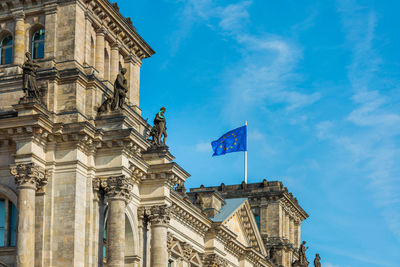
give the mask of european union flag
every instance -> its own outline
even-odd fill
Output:
[[[243,126],[238,128],[237,128],[226,133],[217,140],[212,142],[211,144],[214,152],[213,156],[223,155],[227,153],[242,151],[247,151],[247,126]]]

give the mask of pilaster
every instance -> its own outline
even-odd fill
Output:
[[[104,58],[105,38],[105,28],[101,28],[96,31],[96,42],[95,61],[95,67],[98,72],[99,72],[98,75],[100,80],[103,80],[104,74]]]
[[[111,55],[110,74],[110,79],[111,83],[114,83],[116,78],[119,71],[119,53],[121,45],[119,43],[115,42],[111,47]]]
[[[14,64],[19,65],[24,65],[25,53],[25,14],[23,10],[19,10],[12,13],[13,16],[15,21],[14,44]]]

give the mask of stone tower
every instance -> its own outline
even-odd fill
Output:
[[[117,235],[123,243],[125,227],[124,204],[137,202],[139,198],[125,195],[125,190],[138,191],[137,184],[125,180],[146,171],[149,165],[138,155],[148,147],[144,134],[149,126],[140,115],[139,100],[139,82],[142,60],[155,53],[136,31],[130,19],[122,16],[117,5],[105,0],[35,0],[31,1],[13,0],[2,0],[0,4],[0,41],[6,40],[0,48],[3,59],[0,66],[0,179],[4,188],[3,197],[14,201],[19,213],[17,247],[3,251],[0,261],[10,266],[15,263],[19,266],[97,266],[101,264],[98,254],[103,252],[101,221],[101,198],[105,196],[108,203],[109,224],[109,236]],[[114,81],[121,68],[125,68],[128,91],[124,109],[100,119],[97,110],[106,97],[112,97]],[[24,99],[22,67],[26,52],[30,52],[37,66],[36,79],[40,97],[34,101]],[[119,266],[124,259],[123,244],[113,243],[109,237],[110,266]],[[102,177],[100,183],[108,185],[100,190],[96,177]]]
[[[197,194],[198,195],[210,194],[210,192],[216,192],[225,199],[248,198],[251,207],[263,240],[266,249],[269,253],[269,258],[278,265],[291,266],[294,261],[298,260],[298,251],[301,241],[301,224],[309,215],[302,209],[297,200],[280,181],[266,181],[265,179],[260,183],[251,183],[249,184],[243,183],[239,185],[228,185],[222,184],[219,186],[194,188],[190,189],[189,195]]]

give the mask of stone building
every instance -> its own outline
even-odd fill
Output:
[[[176,163],[166,147],[154,149],[146,135],[152,128],[141,116],[139,101],[140,68],[143,60],[155,54],[150,46],[140,37],[129,18],[125,18],[119,13],[118,6],[106,0],[0,0],[0,266],[86,266],[183,267],[196,266],[290,266],[298,257],[301,222],[308,216],[293,197],[280,182],[274,182],[198,188],[186,193],[185,182],[190,175]],[[107,101],[115,100],[114,82],[122,69],[126,70],[126,99],[121,108],[106,106]],[[30,77],[26,77],[26,51],[32,56]],[[29,90],[34,87],[36,96],[29,95]],[[28,78],[36,81],[26,83]]]

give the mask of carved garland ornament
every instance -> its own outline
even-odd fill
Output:
[[[32,186],[37,190],[41,189],[42,187],[46,185],[48,180],[46,175],[45,174],[45,170],[41,167],[34,163],[25,163],[23,164],[19,164],[11,166],[10,167],[10,171],[13,176],[14,176],[16,185],[19,186]]]
[[[204,261],[205,265],[205,266],[216,267],[224,267],[228,266],[228,264],[227,260],[226,260],[220,256],[215,254],[210,254],[208,255],[207,255]]]

